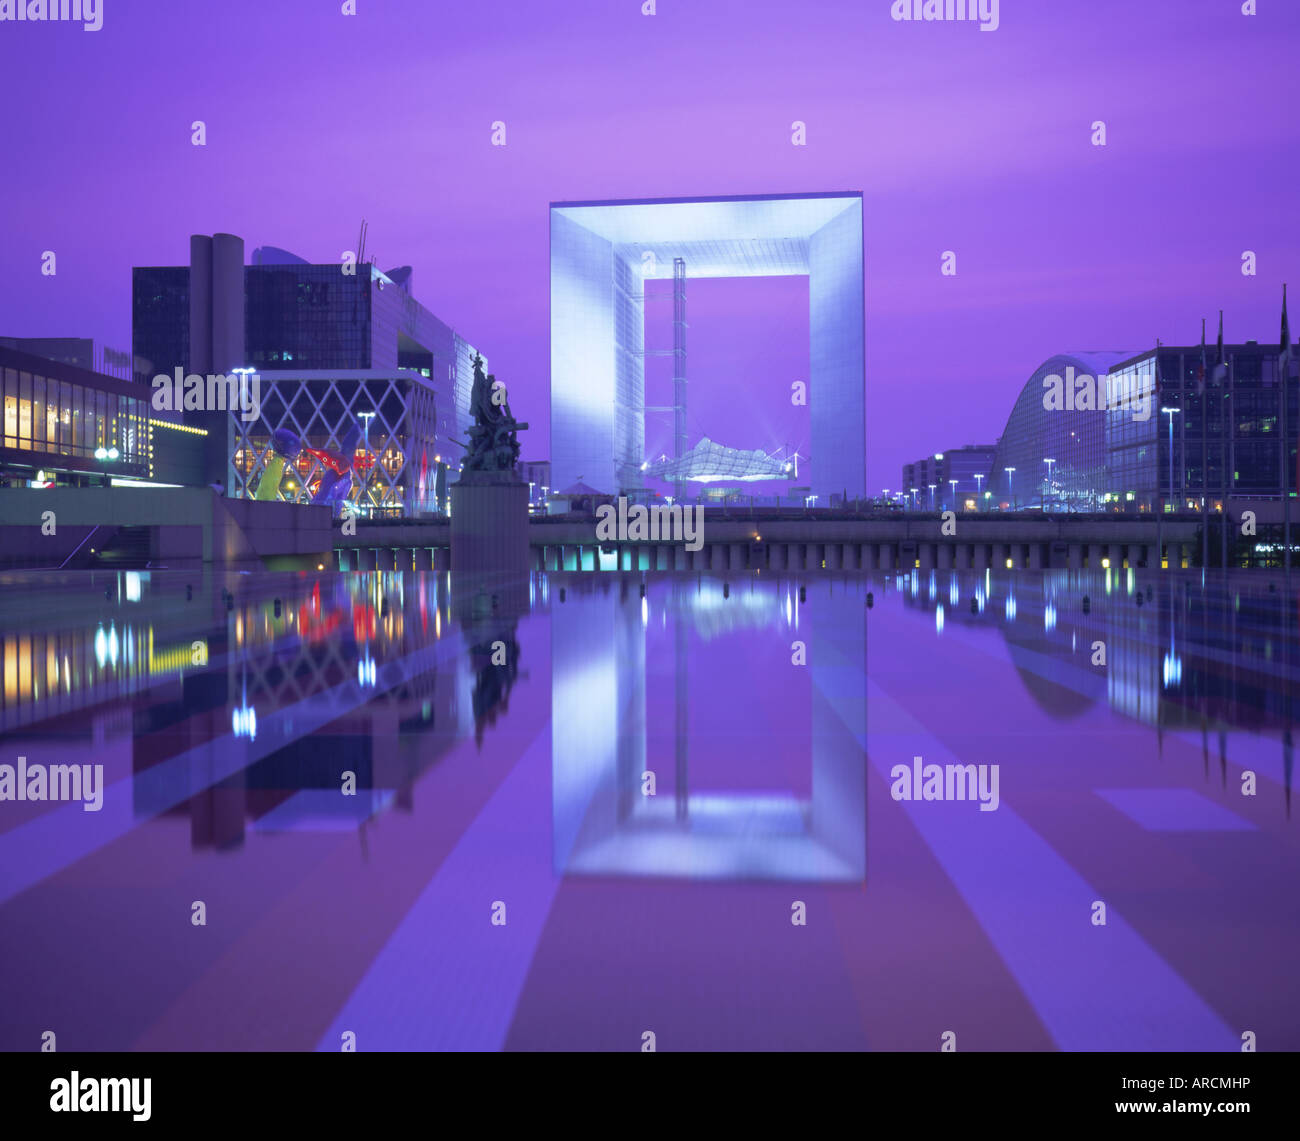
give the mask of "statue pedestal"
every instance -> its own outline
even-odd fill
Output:
[[[530,570],[528,496],[528,487],[511,472],[464,472],[459,481],[450,487],[451,568],[453,573],[480,572],[524,575]]]

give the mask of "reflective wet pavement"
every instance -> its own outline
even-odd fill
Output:
[[[360,1049],[639,1049],[648,1030],[660,1049],[937,1049],[949,1030],[961,1049],[1238,1050],[1247,1031],[1267,1050],[1300,1049],[1298,860],[1291,805],[1300,583],[1257,572],[1221,576],[1123,571],[778,577],[551,572],[513,583],[425,574],[91,574],[0,579],[3,652],[0,766],[104,765],[101,810],[70,803],[0,800],[0,1048],[31,1050],[53,1029],[60,1049],[336,1049],[349,1031]],[[997,773],[997,799],[899,799],[917,758],[948,773]]]

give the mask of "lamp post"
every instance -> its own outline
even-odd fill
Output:
[[[375,411],[358,413],[358,417],[364,421],[364,450],[368,460],[370,454],[368,440],[369,421],[375,417]],[[370,498],[368,487],[368,481],[370,472],[363,469],[363,474],[361,482],[365,500],[369,506]],[[371,514],[370,508],[367,506],[367,515]]]
[[[936,485],[934,484],[928,484],[930,495],[930,509],[934,511],[935,505],[935,500],[934,496]]]
[[[952,489],[951,494],[952,498],[950,504],[951,508],[955,511],[957,505],[956,494],[957,479],[949,479],[948,481]]]
[[[910,493],[912,497],[912,506],[915,511],[916,508],[916,497],[919,489],[915,487],[910,488]]]
[[[1046,506],[1045,501],[1046,491],[1050,489],[1052,473],[1052,465],[1057,461],[1053,458],[1045,458],[1044,461],[1048,466],[1048,473],[1045,488],[1042,506],[1044,511],[1046,511]]]
[[[979,509],[982,487],[982,479],[986,477],[982,474],[976,474],[974,477],[977,483],[977,499],[976,497],[977,510]]]
[[[1173,416],[1178,413],[1181,409],[1162,406],[1160,410],[1162,414],[1167,414],[1169,418],[1169,483],[1168,492],[1170,502],[1173,498]]]
[[[1015,506],[1013,492],[1013,474],[1016,469],[1014,466],[1010,466],[1003,468],[1008,476],[1008,495],[1011,502],[1011,507],[1014,512]]]

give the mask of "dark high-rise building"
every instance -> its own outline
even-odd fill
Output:
[[[253,264],[243,267],[243,358],[230,367],[254,368],[259,372],[414,368],[427,379],[449,382],[457,406],[468,410],[474,348],[414,299],[411,293],[412,270],[407,266],[384,273],[367,263],[357,264],[349,275],[341,264],[311,264],[281,250],[263,246],[254,253]],[[189,327],[191,266],[138,267],[133,270],[133,343],[138,379],[148,382],[159,373],[170,373],[178,366],[190,369]]]
[[[134,268],[132,286],[132,334],[135,380],[147,383],[158,373],[180,365],[187,368],[190,360],[189,343],[189,266]]]

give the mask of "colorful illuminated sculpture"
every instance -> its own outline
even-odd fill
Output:
[[[260,501],[276,500],[286,466],[290,462],[296,460],[302,449],[301,441],[295,434],[286,429],[279,429],[272,434],[270,453],[263,473],[254,498]]]
[[[337,451],[314,448],[307,445],[294,433],[287,429],[278,429],[272,434],[269,459],[255,495],[258,500],[276,500],[287,464],[294,462],[304,453],[316,459],[324,469],[310,503],[330,506],[337,512],[346,500],[352,486],[352,474],[355,467],[364,467],[369,463],[369,456],[359,462],[355,456],[361,433],[360,428],[352,421]]]

